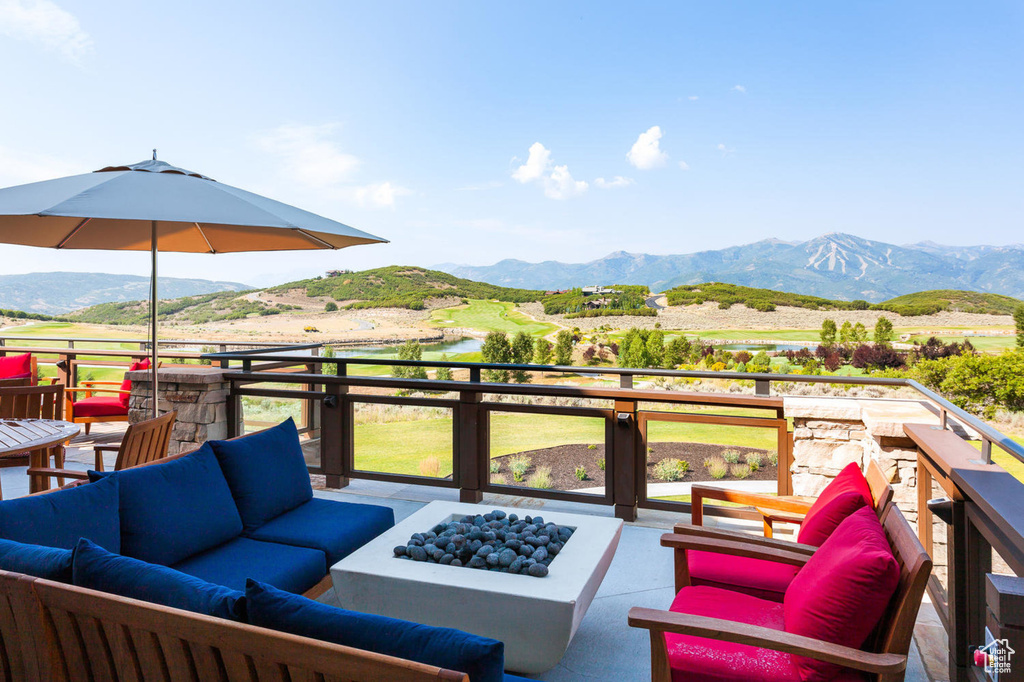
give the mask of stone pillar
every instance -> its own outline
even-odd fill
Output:
[[[158,370],[158,405],[161,413],[177,410],[177,417],[172,433],[169,449],[171,455],[194,450],[207,440],[223,439],[227,437],[226,405],[229,387],[221,368],[196,365],[165,365]],[[129,421],[133,423],[149,419],[152,413],[152,378],[149,370],[128,372],[127,377],[133,382],[129,403]]]

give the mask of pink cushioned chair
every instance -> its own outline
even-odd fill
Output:
[[[915,621],[933,563],[900,511],[892,506],[881,523],[870,509],[863,507],[846,518],[812,556],[764,548],[757,552],[749,546],[723,542],[720,553],[782,562],[799,568],[781,603],[709,586],[683,587],[667,611],[642,608],[630,609],[629,625],[650,630],[652,658],[652,682],[812,682],[864,680],[902,682]],[[673,534],[663,535],[661,545],[686,550],[696,538]]]
[[[66,403],[65,412],[66,420],[85,425],[85,433],[88,434],[92,423],[101,422],[117,422],[128,421],[129,399],[132,385],[130,379],[124,378],[122,382],[110,381],[83,381],[76,387],[65,388]],[[128,371],[144,370],[150,368],[150,359],[145,359],[131,363]],[[73,396],[85,394],[76,400]],[[115,386],[119,388],[106,388]]]
[[[0,357],[0,387],[7,386],[26,386],[37,385],[37,362],[35,357],[29,353]]]
[[[781,602],[790,583],[797,573],[794,565],[737,556],[727,557],[715,551],[719,542],[746,543],[757,547],[778,548],[810,555],[825,541],[839,524],[852,513],[865,506],[872,506],[877,517],[882,518],[890,505],[893,492],[878,464],[873,460],[868,465],[867,478],[862,474],[857,464],[852,463],[842,470],[813,502],[802,497],[797,504],[806,505],[806,512],[800,516],[801,523],[796,543],[758,537],[745,533],[711,529],[700,526],[681,524],[675,527],[674,532],[708,540],[702,547],[676,553],[677,590],[689,585],[700,585],[735,590],[755,597]],[[781,504],[787,504],[794,498],[775,498],[758,494],[700,487],[702,491],[715,490],[713,494],[726,493],[735,501],[742,496],[747,504],[764,505],[773,500],[782,500]],[[694,505],[703,504],[694,494]],[[701,514],[693,514],[700,520]],[[763,505],[759,510],[765,513]]]

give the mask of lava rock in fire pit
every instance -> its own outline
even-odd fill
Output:
[[[519,516],[496,510],[485,514],[470,516],[437,525],[425,533],[414,533],[406,545],[394,547],[394,557],[406,560],[504,572],[541,578],[548,575],[550,565],[573,534],[574,528],[545,522],[542,517]]]

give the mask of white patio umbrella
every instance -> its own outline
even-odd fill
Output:
[[[329,219],[213,180],[205,176],[158,161],[154,150],[153,159],[127,166],[110,166],[95,172],[0,189],[0,243],[63,249],[86,249],[150,251],[152,265],[150,307],[151,366],[155,397],[157,382],[157,252],[214,253],[330,249],[388,241]],[[158,414],[157,401],[153,400],[154,417]]]

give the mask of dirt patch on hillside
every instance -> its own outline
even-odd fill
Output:
[[[600,467],[605,463],[605,451],[603,443],[592,449],[586,444],[571,444],[535,450],[493,458],[500,468],[498,473],[491,474],[492,482],[521,487],[531,487],[531,479],[540,467],[550,468],[551,489],[568,490],[604,486],[606,471]],[[762,467],[748,475],[745,480],[777,480],[777,467],[768,463],[766,450],[756,448],[718,445],[701,443],[652,443],[647,464],[647,483],[662,483],[667,482],[655,476],[655,464],[664,459],[673,458],[688,462],[688,471],[679,482],[713,481],[704,465],[705,459],[718,456],[729,450],[739,452],[741,463],[750,452],[762,455]],[[530,465],[522,482],[516,482],[509,468],[511,458],[522,456],[530,458]],[[582,481],[576,474],[577,467],[583,467],[586,473]],[[728,474],[722,481],[739,480]]]

